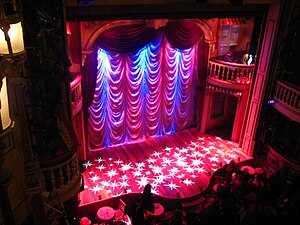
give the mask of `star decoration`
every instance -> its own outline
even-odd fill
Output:
[[[184,180],[183,179],[183,183],[187,185],[188,186],[193,184],[196,183],[192,181],[187,178]]]
[[[148,159],[148,163],[152,163],[152,164],[156,162],[157,160],[158,159],[150,158]]]
[[[173,183],[173,181],[172,181],[166,185],[164,185],[168,187],[172,190],[175,189],[179,187],[181,187]]]
[[[115,179],[114,181],[110,183],[109,187],[113,190],[116,190],[114,189],[120,185],[116,182],[116,181]]]
[[[116,161],[114,162],[119,165],[123,163],[123,161],[119,159]]]
[[[180,171],[177,167],[173,167],[170,171],[170,172],[175,174],[179,172]]]
[[[201,167],[197,168],[198,173],[203,173],[207,171],[203,168],[205,167]]]
[[[164,150],[169,152],[173,149],[172,148],[166,146]]]
[[[131,168],[132,170],[131,162],[127,164],[124,164],[121,169],[123,172],[126,171],[130,170]]]
[[[112,181],[102,180],[100,183],[103,185],[101,186],[108,187],[110,186],[110,182]]]
[[[139,187],[139,189],[140,189],[145,186],[149,183],[148,178],[143,176],[144,177],[139,178],[141,179],[136,181],[138,183]]]
[[[196,166],[196,167],[200,165],[200,164],[204,164],[205,163],[200,160],[202,159],[192,159],[192,164],[190,165],[195,166]]]
[[[160,151],[156,150],[144,157],[142,161],[132,162],[125,157],[119,158],[115,156],[105,157],[100,157],[90,160],[86,161],[83,165],[87,169],[87,173],[82,173],[86,181],[84,190],[80,194],[90,193],[89,196],[98,196],[101,190],[101,197],[110,197],[119,196],[126,192],[127,193],[135,192],[136,193],[141,193],[145,185],[150,183],[152,187],[152,193],[159,195],[167,191],[161,189],[175,190],[179,188],[179,185],[191,187],[193,189],[199,189],[197,180],[201,176],[209,171],[213,172],[220,168],[220,162],[228,164],[231,160],[240,157],[245,158],[244,154],[239,156],[241,149],[237,147],[237,143],[227,142],[220,137],[216,136],[195,137],[195,140],[181,145],[167,146]]]
[[[140,170],[137,170],[133,172],[133,176],[136,177],[143,175],[142,174]]]
[[[191,142],[191,145],[195,147],[199,147],[199,144],[196,142]]]
[[[101,158],[99,158],[94,161],[97,161],[99,163],[106,161],[100,157]]]
[[[84,166],[87,168],[93,165],[89,160],[87,162],[83,163],[83,167]]]
[[[210,162],[218,162],[219,160],[219,158],[215,156],[209,158]]]
[[[195,169],[195,168],[189,166],[186,168],[184,169],[189,173],[194,173]]]
[[[159,156],[163,153],[159,152],[155,152],[154,151],[153,156],[157,157],[161,157]]]
[[[163,164],[169,166],[170,166],[173,161],[172,159],[165,157],[161,160],[163,160]]]
[[[153,171],[154,174],[158,174],[162,173],[162,168],[158,166],[154,166],[152,171]]]
[[[141,163],[136,163],[136,165],[139,169],[140,168],[145,166],[145,163],[143,162],[139,162]]]
[[[111,170],[106,173],[104,174],[106,174],[111,178],[114,176],[118,175],[118,174],[115,169],[113,169]]]
[[[102,191],[102,189],[97,183],[95,187],[94,185],[94,187],[89,189],[90,190],[94,193],[92,194],[97,194],[101,189]]]
[[[96,175],[88,179],[92,180],[93,183],[101,178],[96,174]]]
[[[188,151],[188,149],[187,148],[183,148],[178,151],[181,153],[187,153]]]
[[[96,168],[101,171],[106,168],[103,164],[100,165],[96,167]]]
[[[129,187],[130,185],[127,180],[122,180],[124,181],[120,182],[119,183],[120,188]]]
[[[122,175],[123,176],[119,179],[124,180],[128,180],[128,176],[126,174]]]

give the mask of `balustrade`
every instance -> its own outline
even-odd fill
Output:
[[[232,83],[239,84],[250,84],[252,80],[253,76],[254,64],[247,65],[245,64],[233,63],[220,60],[216,59],[217,58],[213,58],[209,60],[208,67],[208,76],[215,79]]]
[[[299,113],[300,113],[300,88],[287,83],[283,81],[277,81],[276,87],[276,91],[274,99],[280,102]]]
[[[45,166],[41,165],[41,182],[42,190],[47,192],[51,192],[56,191],[60,192],[62,196],[70,191],[75,190],[74,187],[79,186],[80,181],[81,177],[76,153],[74,153],[68,160],[62,159],[60,163],[57,163],[58,159],[54,162],[46,165]]]

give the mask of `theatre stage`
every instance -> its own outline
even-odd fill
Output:
[[[103,149],[96,152],[89,152],[88,158],[84,163],[85,172],[83,173],[84,183],[84,190],[79,195],[80,205],[87,204],[100,199],[104,199],[132,192],[139,193],[143,191],[144,186],[149,182],[152,186],[152,192],[163,197],[176,198],[188,198],[200,193],[208,184],[210,179],[209,172],[212,174],[213,172],[233,159],[237,162],[238,160],[242,161],[252,158],[242,152],[237,143],[224,139],[220,136],[199,133],[195,128],[190,129],[159,137],[149,138],[146,141],[142,142]]]

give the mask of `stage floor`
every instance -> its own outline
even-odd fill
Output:
[[[89,152],[88,159],[84,164],[86,170],[83,174],[84,180],[84,190],[79,195],[81,205],[102,199],[118,196],[127,193],[134,192],[141,193],[145,185],[149,182],[152,186],[152,193],[171,198],[188,198],[200,193],[201,188],[205,189],[209,182],[210,178],[207,172],[213,172],[233,159],[243,161],[251,158],[241,151],[238,147],[238,143],[226,140],[221,137],[200,133],[194,128],[159,137],[149,138],[143,142],[118,146],[100,150],[96,152]]]

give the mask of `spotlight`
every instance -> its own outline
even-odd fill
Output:
[[[78,6],[87,6],[92,4],[92,2],[93,4],[95,0],[77,0]]]

